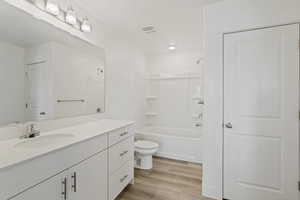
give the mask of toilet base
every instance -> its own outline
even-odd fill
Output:
[[[142,155],[138,153],[136,155],[135,164],[135,168],[148,170],[153,168],[153,162],[152,155]]]

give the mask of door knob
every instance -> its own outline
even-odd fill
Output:
[[[225,127],[229,129],[232,129],[233,127],[231,123],[230,122],[226,124],[225,123]]]

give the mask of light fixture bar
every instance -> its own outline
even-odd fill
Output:
[[[46,5],[46,11],[51,14],[55,16],[58,16],[60,11],[60,9],[56,0],[47,0]]]
[[[88,32],[89,34],[92,30],[91,26],[89,22],[88,18],[84,18],[81,24],[81,30],[84,32]]]
[[[30,3],[40,10],[41,10],[52,15],[56,17],[56,19],[69,25],[73,27],[74,29],[79,30],[82,32],[88,33],[92,32],[92,26],[89,21],[87,17],[86,17],[81,20],[78,18],[77,17],[75,12],[72,7],[73,6],[68,7],[68,9],[66,10],[62,10],[64,9],[60,8],[57,0],[47,0],[45,1],[45,5],[42,7],[41,7],[32,1],[30,0],[26,0]],[[64,16],[64,20],[60,17],[58,16]]]
[[[66,18],[65,19],[68,24],[75,25],[77,24],[77,20],[75,12],[72,7],[69,7],[66,12],[66,16],[65,14]]]

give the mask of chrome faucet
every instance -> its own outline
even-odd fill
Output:
[[[195,127],[201,127],[203,125],[201,123],[197,123],[196,122]]]
[[[25,139],[29,138],[33,138],[38,136],[40,135],[40,131],[36,129],[36,124],[34,123],[30,123],[26,128],[26,132],[21,138]]]

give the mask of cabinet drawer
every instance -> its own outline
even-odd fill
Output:
[[[111,174],[114,172],[127,162],[127,161],[135,159],[134,158],[134,138],[131,136],[123,141],[117,144],[116,144],[109,149],[109,173]]]
[[[110,176],[109,183],[109,200],[114,200],[122,191],[130,182],[133,178],[134,174],[133,163],[132,161],[129,161],[121,168],[113,174]]]
[[[133,135],[133,132],[131,128],[130,127],[127,127],[123,128],[113,131],[109,133],[109,146],[113,145]]]

